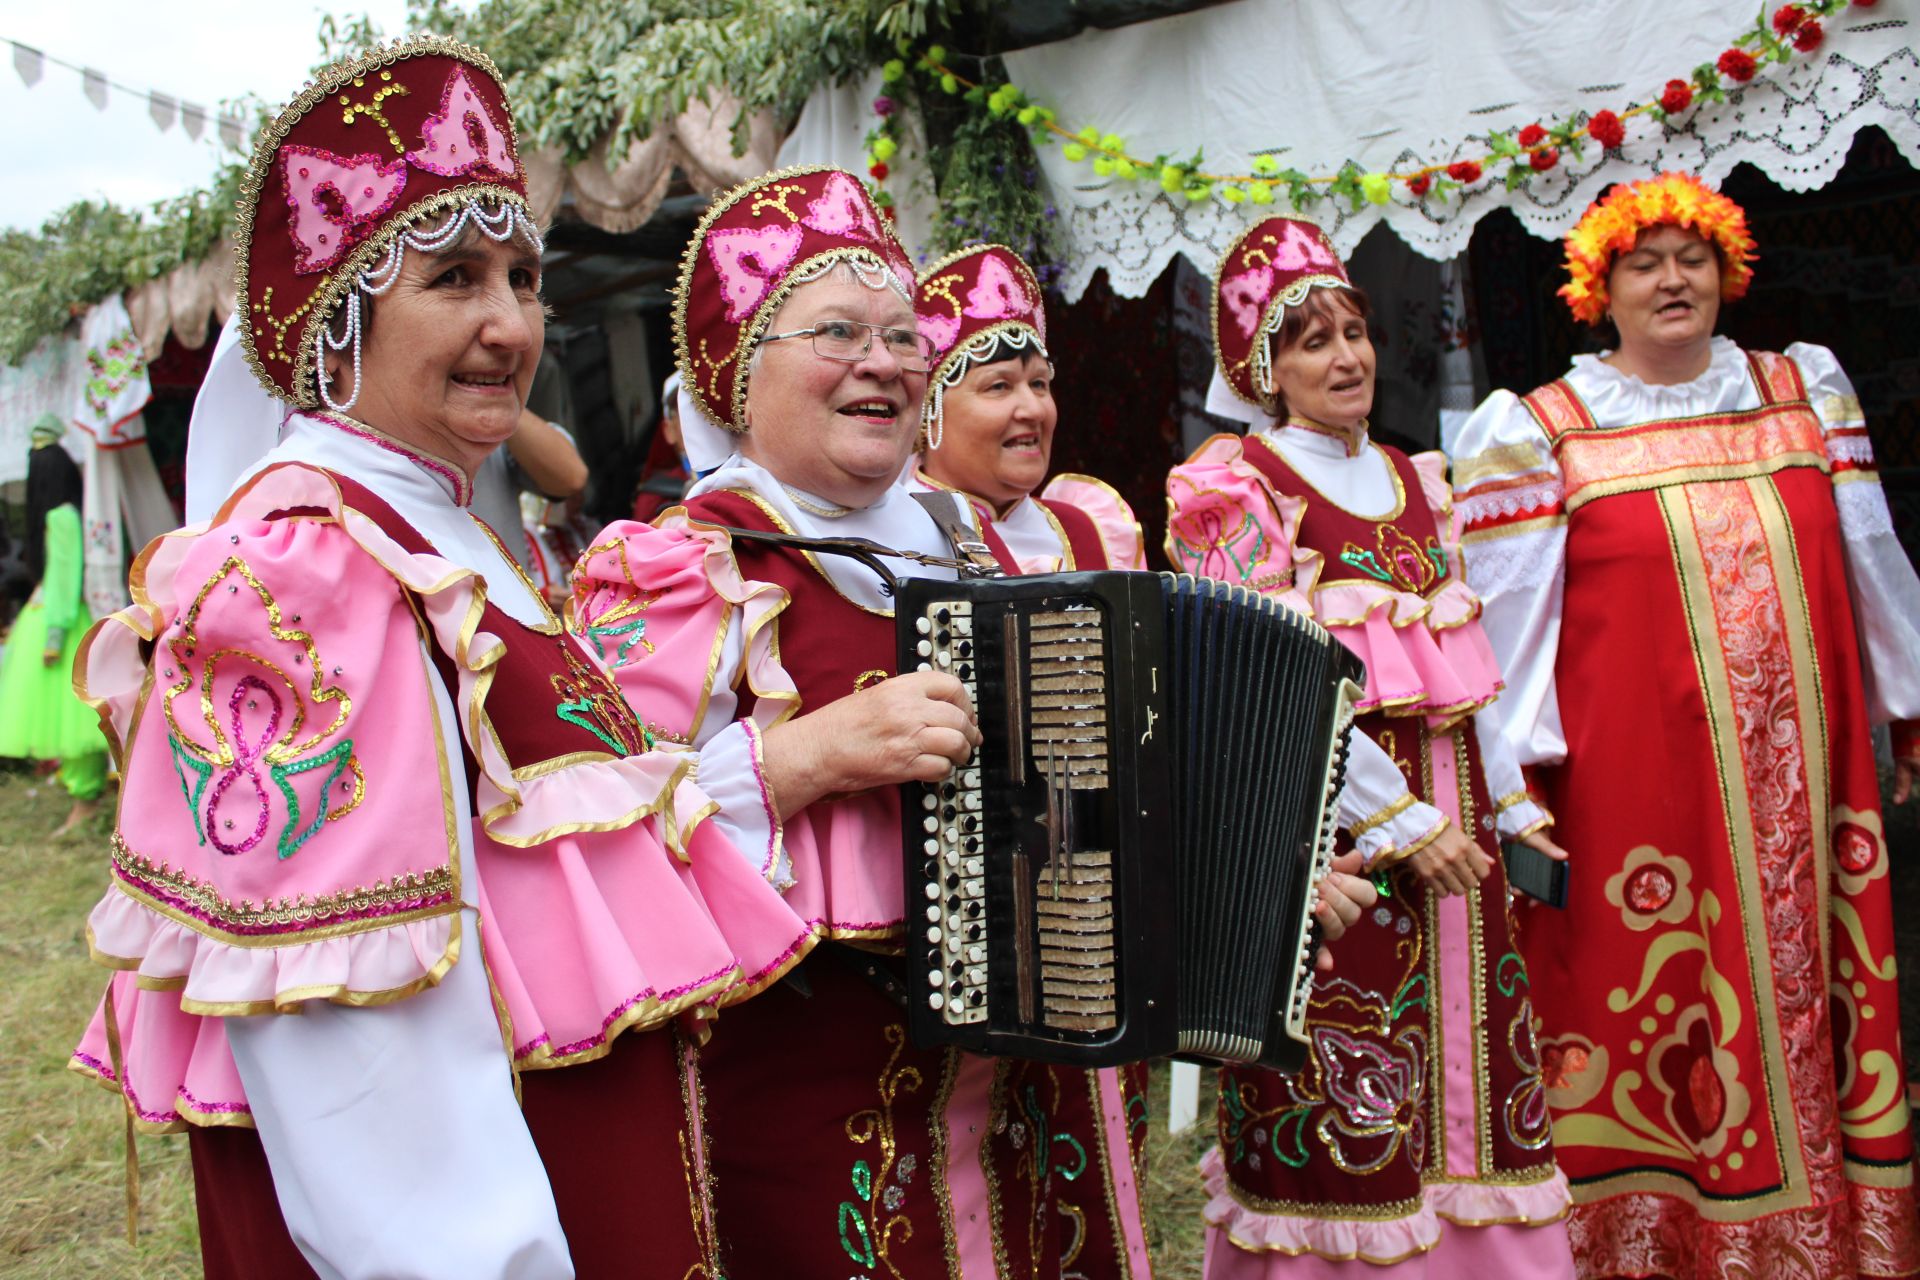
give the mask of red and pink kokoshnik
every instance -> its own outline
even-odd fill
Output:
[[[304,409],[318,406],[314,375],[322,326],[362,273],[380,260],[400,231],[421,218],[474,201],[526,209],[525,173],[518,159],[511,111],[494,64],[481,52],[444,38],[418,37],[329,68],[262,132],[244,181],[237,215],[238,293],[245,315],[240,335],[250,363],[270,391]]]
[[[873,281],[890,271],[910,298],[916,280],[911,262],[860,180],[846,171],[825,167],[796,167],[774,172],[719,197],[704,216],[682,260],[673,311],[676,360],[684,386],[710,421],[743,431],[747,365],[755,345],[792,289],[842,259],[850,261]]]
[[[1040,286],[1030,266],[1012,250],[994,243],[963,248],[923,270],[916,309],[919,331],[933,341],[937,362],[929,378],[929,388],[941,383],[975,341],[989,335],[1028,335],[1045,352],[1046,321]],[[991,343],[981,343],[983,352]]]
[[[1270,411],[1275,403],[1267,339],[1279,330],[1287,308],[1299,304],[1314,287],[1352,287],[1345,268],[1321,227],[1307,221],[1274,216],[1263,220],[1241,235],[1229,248],[1216,272],[1212,321],[1219,369],[1233,390],[1246,401]]]

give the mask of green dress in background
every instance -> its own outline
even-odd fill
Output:
[[[73,505],[62,505],[46,514],[45,569],[40,584],[16,620],[0,658],[0,756],[62,761],[61,781],[76,800],[92,799],[103,789],[106,773],[106,745],[96,714],[75,695],[72,684],[73,666],[80,641],[92,621],[84,603],[82,589],[82,532],[79,514]],[[42,659],[48,648],[58,648],[60,659],[49,666]]]

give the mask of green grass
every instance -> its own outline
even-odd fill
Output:
[[[150,1280],[200,1275],[187,1148],[182,1138],[140,1139],[141,1206],[137,1244],[128,1245],[125,1232],[124,1112],[111,1092],[87,1084],[65,1067],[70,1053],[102,991],[104,972],[88,960],[83,932],[85,916],[106,881],[107,818],[57,841],[50,837],[69,809],[58,783],[23,773],[0,773],[0,865],[9,873],[0,900],[0,1277],[135,1277]]]
[[[112,1093],[81,1080],[65,1064],[103,987],[104,972],[88,960],[83,932],[85,916],[105,885],[108,819],[101,815],[89,827],[56,841],[50,838],[69,808],[55,781],[0,771],[0,865],[10,873],[0,900],[0,1277],[123,1277],[158,1280],[201,1275],[186,1140],[182,1137],[140,1138],[140,1212],[137,1244],[129,1245],[125,1237],[124,1114]],[[1197,1280],[1200,1274],[1202,1192],[1195,1167],[1209,1126],[1211,1080],[1203,1083],[1203,1123],[1185,1135],[1169,1136],[1164,1127],[1168,1073],[1162,1066],[1153,1073],[1144,1197],[1156,1280]]]

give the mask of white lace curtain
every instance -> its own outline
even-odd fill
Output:
[[[1755,19],[1755,0],[1369,0],[1243,0],[1190,14],[1082,36],[1009,55],[1009,76],[1074,129],[1090,124],[1121,136],[1134,156],[1185,155],[1203,144],[1211,172],[1246,173],[1256,153],[1315,176],[1334,174],[1349,160],[1369,171],[1405,170],[1484,154],[1468,137],[1649,99],[1669,80],[1713,59]],[[1790,191],[1815,189],[1834,178],[1858,129],[1877,124],[1912,162],[1920,164],[1920,0],[1882,0],[1832,18],[1819,51],[1771,69],[1724,104],[1701,104],[1669,128],[1645,116],[1630,120],[1622,153],[1604,156],[1593,146],[1510,193],[1495,171],[1464,198],[1419,202],[1399,183],[1385,206],[1323,201],[1312,208],[1344,255],[1379,221],[1427,257],[1445,260],[1462,252],[1479,217],[1505,206],[1534,234],[1557,238],[1606,185],[1671,169],[1694,170],[1717,182],[1744,160]],[[1236,233],[1267,209],[1166,196],[1154,181],[1108,181],[1049,146],[1041,150],[1043,180],[1067,230],[1070,263],[1061,287],[1072,301],[1103,268],[1117,293],[1140,296],[1178,254],[1209,272]],[[782,160],[858,164],[874,83],[818,91],[782,153]],[[886,185],[897,193],[914,190],[915,164],[907,147]],[[924,234],[934,210],[907,207],[899,222],[908,239]]]

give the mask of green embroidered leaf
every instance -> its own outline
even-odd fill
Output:
[[[1067,1181],[1074,1181],[1087,1169],[1088,1157],[1084,1146],[1070,1134],[1059,1133],[1052,1136],[1055,1147],[1063,1142],[1071,1146],[1077,1157],[1077,1162],[1070,1170],[1058,1162],[1054,1166],[1054,1171],[1061,1173]]]
[[[849,1257],[863,1266],[873,1267],[876,1259],[869,1231],[860,1209],[854,1204],[842,1202],[839,1207],[839,1237],[843,1248]]]
[[[213,770],[210,765],[188,752],[174,735],[169,734],[168,743],[177,778],[194,824],[200,846],[206,845],[206,836],[199,812],[199,803]],[[189,785],[186,774],[189,770],[196,775],[193,783]]]
[[[604,743],[617,755],[623,756],[627,755],[627,748],[601,725],[594,714],[591,700],[586,698],[559,703],[555,709],[556,717],[587,730]]]
[[[326,752],[287,765],[275,764],[270,767],[270,775],[284,797],[288,811],[288,821],[277,842],[278,856],[282,859],[290,857],[324,826],[329,814],[328,796],[333,786],[352,766],[353,741],[347,738]],[[301,828],[301,808],[299,798],[290,781],[291,777],[328,765],[333,766],[319,792],[319,800],[312,820],[305,828]]]
[[[1520,985],[1530,987],[1530,981],[1523,958],[1517,952],[1509,951],[1501,956],[1496,965],[1495,981],[1497,987],[1504,996],[1513,996]]]
[[[1304,1166],[1311,1156],[1306,1143],[1306,1125],[1311,1109],[1302,1107],[1288,1112],[1276,1121],[1273,1130],[1272,1155],[1290,1167],[1298,1169]],[[1283,1150],[1282,1140],[1284,1134],[1289,1145]]]
[[[1405,983],[1396,994],[1391,1006],[1389,1016],[1390,1020],[1397,1020],[1405,1009],[1413,1007],[1428,1007],[1427,979],[1425,974],[1415,974]]]

